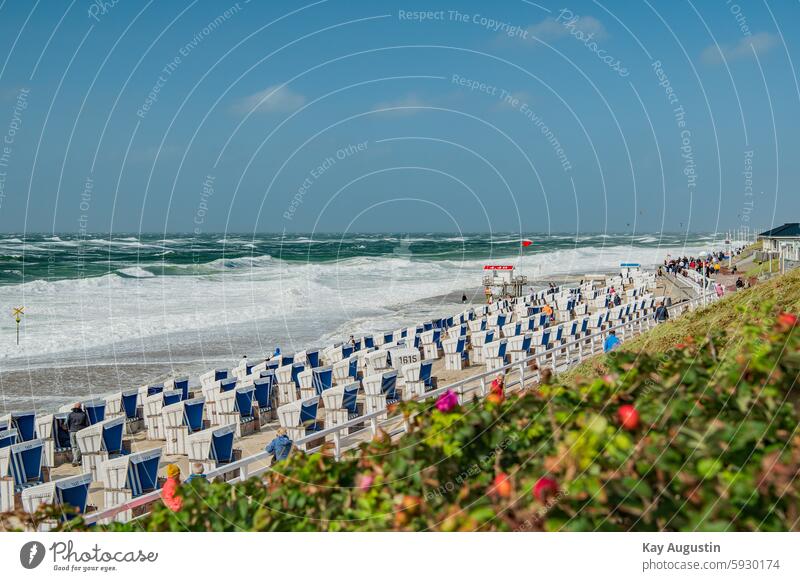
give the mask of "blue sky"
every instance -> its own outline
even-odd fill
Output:
[[[126,0],[56,2],[5,0],[0,8],[0,230],[8,232],[435,231],[710,231],[799,220],[797,122],[800,100],[795,63],[800,62],[796,29],[800,8],[797,3],[713,2],[446,2],[149,2]]]

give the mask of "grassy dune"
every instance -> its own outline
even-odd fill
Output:
[[[746,323],[759,321],[760,316],[759,306],[767,302],[773,303],[779,309],[794,313],[800,312],[800,268],[785,275],[743,290],[730,294],[711,306],[693,311],[662,325],[643,335],[623,344],[620,349],[631,353],[659,353],[667,350],[688,336],[701,337],[718,330],[726,330],[728,334],[728,348],[735,345],[741,337],[740,331]],[[608,368],[602,355],[598,355],[577,366],[559,378],[563,381],[568,381],[581,376],[589,376],[606,373]]]

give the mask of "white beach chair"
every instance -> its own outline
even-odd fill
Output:
[[[426,359],[438,359],[440,355],[441,329],[431,329],[421,333],[420,337],[423,353],[423,357]]]
[[[501,368],[505,365],[505,359],[507,343],[505,339],[501,339],[484,344],[483,349],[484,360],[487,371],[491,371]]]
[[[493,341],[496,333],[492,330],[488,330],[486,331],[481,331],[472,333],[471,340],[470,363],[473,365],[480,365],[484,363],[483,347],[485,343]]]
[[[357,381],[346,384],[338,385],[326,390],[321,394],[324,419],[324,426],[331,427],[345,423],[362,415],[363,411],[363,406],[358,403],[358,395],[361,390],[361,384]]]
[[[99,476],[98,470],[100,465],[112,458],[126,453],[126,448],[124,443],[125,423],[125,417],[115,417],[92,425],[77,432],[77,441],[81,454],[82,471],[91,475],[93,480],[97,480]]]
[[[112,458],[100,465],[99,470],[99,480],[104,484],[104,507],[110,507],[117,506],[158,488],[159,487],[158,470],[162,452],[162,448],[156,448],[146,451]],[[134,515],[133,511],[129,510],[118,514],[112,519],[121,522],[128,522]],[[147,511],[147,506],[137,509],[137,515]]]
[[[407,400],[422,397],[426,391],[435,388],[435,378],[432,377],[432,372],[433,360],[424,360],[424,361],[410,364],[403,366],[401,370],[404,379],[403,398]]]

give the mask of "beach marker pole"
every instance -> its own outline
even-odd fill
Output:
[[[19,345],[19,328],[21,320],[21,317],[24,313],[24,305],[13,309],[12,315],[15,319],[16,323],[16,344]]]

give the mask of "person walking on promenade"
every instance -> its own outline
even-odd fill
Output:
[[[284,460],[289,456],[293,443],[286,434],[285,428],[281,427],[276,432],[276,436],[267,446],[265,451],[273,455],[273,462]]]
[[[88,414],[83,410],[80,402],[76,402],[73,407],[66,420],[66,429],[69,433],[70,444],[72,452],[72,466],[78,466],[81,462],[81,454],[78,442],[77,433],[81,430],[90,426]]]
[[[505,377],[503,373],[498,373],[495,378],[490,385],[490,393],[497,395],[501,401],[505,399],[504,390],[505,386],[504,381],[505,381]]]
[[[666,306],[665,306],[663,301],[659,302],[654,314],[654,318],[657,323],[663,323],[669,319],[669,314]]]
[[[620,339],[616,336],[616,332],[613,330],[611,330],[606,338],[604,342],[603,349],[604,353],[608,353],[621,343]]]
[[[177,493],[177,489],[181,483],[180,479],[181,473],[180,468],[175,464],[171,464],[166,467],[167,479],[161,490],[161,496],[164,503],[171,511],[176,512],[182,508],[182,498]]]
[[[187,478],[185,482],[188,483],[195,479],[208,480],[204,472],[205,471],[204,466],[202,463],[197,462],[192,464],[191,469],[191,473]]]

